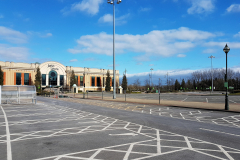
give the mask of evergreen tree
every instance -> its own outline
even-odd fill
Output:
[[[176,78],[175,85],[175,90],[179,90],[180,88],[180,84]]]
[[[76,84],[75,74],[73,70],[72,71],[70,78],[70,87],[71,87],[75,84]]]
[[[35,85],[38,92],[42,89],[40,88],[41,86],[41,81],[42,79],[40,69],[38,66],[37,71],[37,72],[35,76]]]
[[[181,86],[183,90],[186,86],[185,83],[185,80],[183,78],[182,81]]]
[[[3,85],[4,77],[3,76],[3,72],[1,68],[1,65],[0,67],[0,85]]]
[[[107,72],[106,84],[105,91],[110,91],[111,90],[110,81],[111,80],[109,70]]]
[[[127,90],[127,79],[126,74],[123,74],[122,85],[123,90]]]

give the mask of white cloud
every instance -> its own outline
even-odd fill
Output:
[[[29,53],[28,48],[22,47],[14,47],[2,44],[0,44],[0,55],[1,59],[3,59],[9,61],[24,61],[28,59],[30,54]]]
[[[151,55],[158,56],[165,56],[165,57],[186,52],[198,45],[202,41],[217,36],[209,32],[202,31],[198,30],[192,30],[188,28],[182,27],[178,29],[168,30],[159,31],[161,30],[155,30],[143,35],[134,35],[126,34],[122,35],[116,34],[115,41],[116,53],[123,53],[132,52],[139,53],[141,56],[134,57],[138,61],[147,61]],[[67,50],[71,53],[92,53],[99,54],[112,55],[112,34],[107,34],[103,32],[98,34],[81,36],[77,41],[78,45],[75,48]]]
[[[230,12],[228,13],[233,12],[240,12],[240,4],[233,4],[227,8],[227,12]]]
[[[236,49],[240,49],[240,42],[215,42],[211,41],[212,42],[208,42],[204,44],[205,46],[210,47],[217,47],[224,48],[226,44],[227,43],[227,45],[231,48],[229,49],[235,48]]]
[[[26,43],[28,38],[27,37],[26,35],[18,31],[8,28],[4,27],[5,26],[0,26],[0,39],[2,39],[12,43]]]
[[[169,71],[164,70],[160,70],[152,71],[153,76],[154,75],[161,76],[165,76],[167,72],[169,75],[170,76],[177,76],[190,74],[194,72],[195,71],[197,70],[189,70],[185,69],[187,70],[167,70]],[[131,74],[127,74],[127,77],[131,78],[129,77],[142,76],[147,76],[151,73],[149,72],[143,72],[141,73]]]
[[[192,5],[188,10],[187,9],[188,14],[198,14],[209,13],[213,12],[215,8],[214,4],[215,0],[190,0],[190,1]]]
[[[149,64],[149,66],[154,66],[154,64]]]
[[[182,58],[185,57],[187,56],[184,54],[179,54],[176,56]]]
[[[101,23],[108,23],[112,25],[113,23],[113,15],[111,14],[105,14],[105,15],[99,18],[98,22]],[[115,18],[115,21],[116,25],[121,25],[127,23],[126,19],[131,15],[129,14],[125,14],[127,15],[124,15],[120,17]]]
[[[104,0],[83,0],[80,2],[72,4],[70,8],[65,8],[62,10],[60,11],[64,14],[62,15],[67,15],[73,12],[85,12],[91,15],[96,15],[99,11],[99,7],[103,2],[104,4]]]
[[[71,59],[73,60],[70,60],[70,62],[77,62],[79,60],[75,59]]]
[[[1,14],[0,15],[0,19],[3,18],[5,17]]]
[[[207,49],[202,52],[204,53],[216,53],[216,49]]]
[[[235,37],[240,37],[240,32],[238,32],[238,33],[233,36]]]

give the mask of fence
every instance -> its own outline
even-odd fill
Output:
[[[34,86],[0,86],[0,104],[16,103],[17,104],[35,103],[36,105],[36,87]]]

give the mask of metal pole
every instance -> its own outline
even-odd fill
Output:
[[[226,91],[225,104],[225,110],[229,110],[228,96],[228,86],[227,84]],[[227,73],[227,52],[226,55],[226,82],[228,82]]]
[[[102,92],[102,100],[103,98],[103,90]]]
[[[113,95],[113,99],[116,99],[116,84],[115,69],[115,3],[113,0],[113,72],[114,80]]]
[[[160,87],[159,89],[159,105],[160,103]]]
[[[211,68],[212,80],[212,94],[213,92],[213,79],[212,66],[212,60],[213,56],[211,59]]]
[[[126,100],[126,90],[124,91],[125,93],[125,102]]]

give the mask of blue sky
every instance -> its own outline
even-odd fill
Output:
[[[222,50],[227,42],[231,50],[228,55],[228,66],[236,70],[240,70],[240,4],[239,0],[129,0],[122,0],[122,4],[116,4],[116,69],[122,74],[126,68],[129,77],[134,77],[148,76],[151,68],[154,69],[153,73],[154,77],[159,77],[164,76],[168,71],[170,76],[182,76],[198,70],[211,68],[211,59],[207,57],[212,55],[216,57],[213,61],[213,68],[225,68],[225,54]],[[112,69],[112,14],[113,10],[112,5],[108,4],[106,0],[9,0],[0,0],[0,61],[26,62],[30,63],[50,61],[57,61],[67,66]]]

